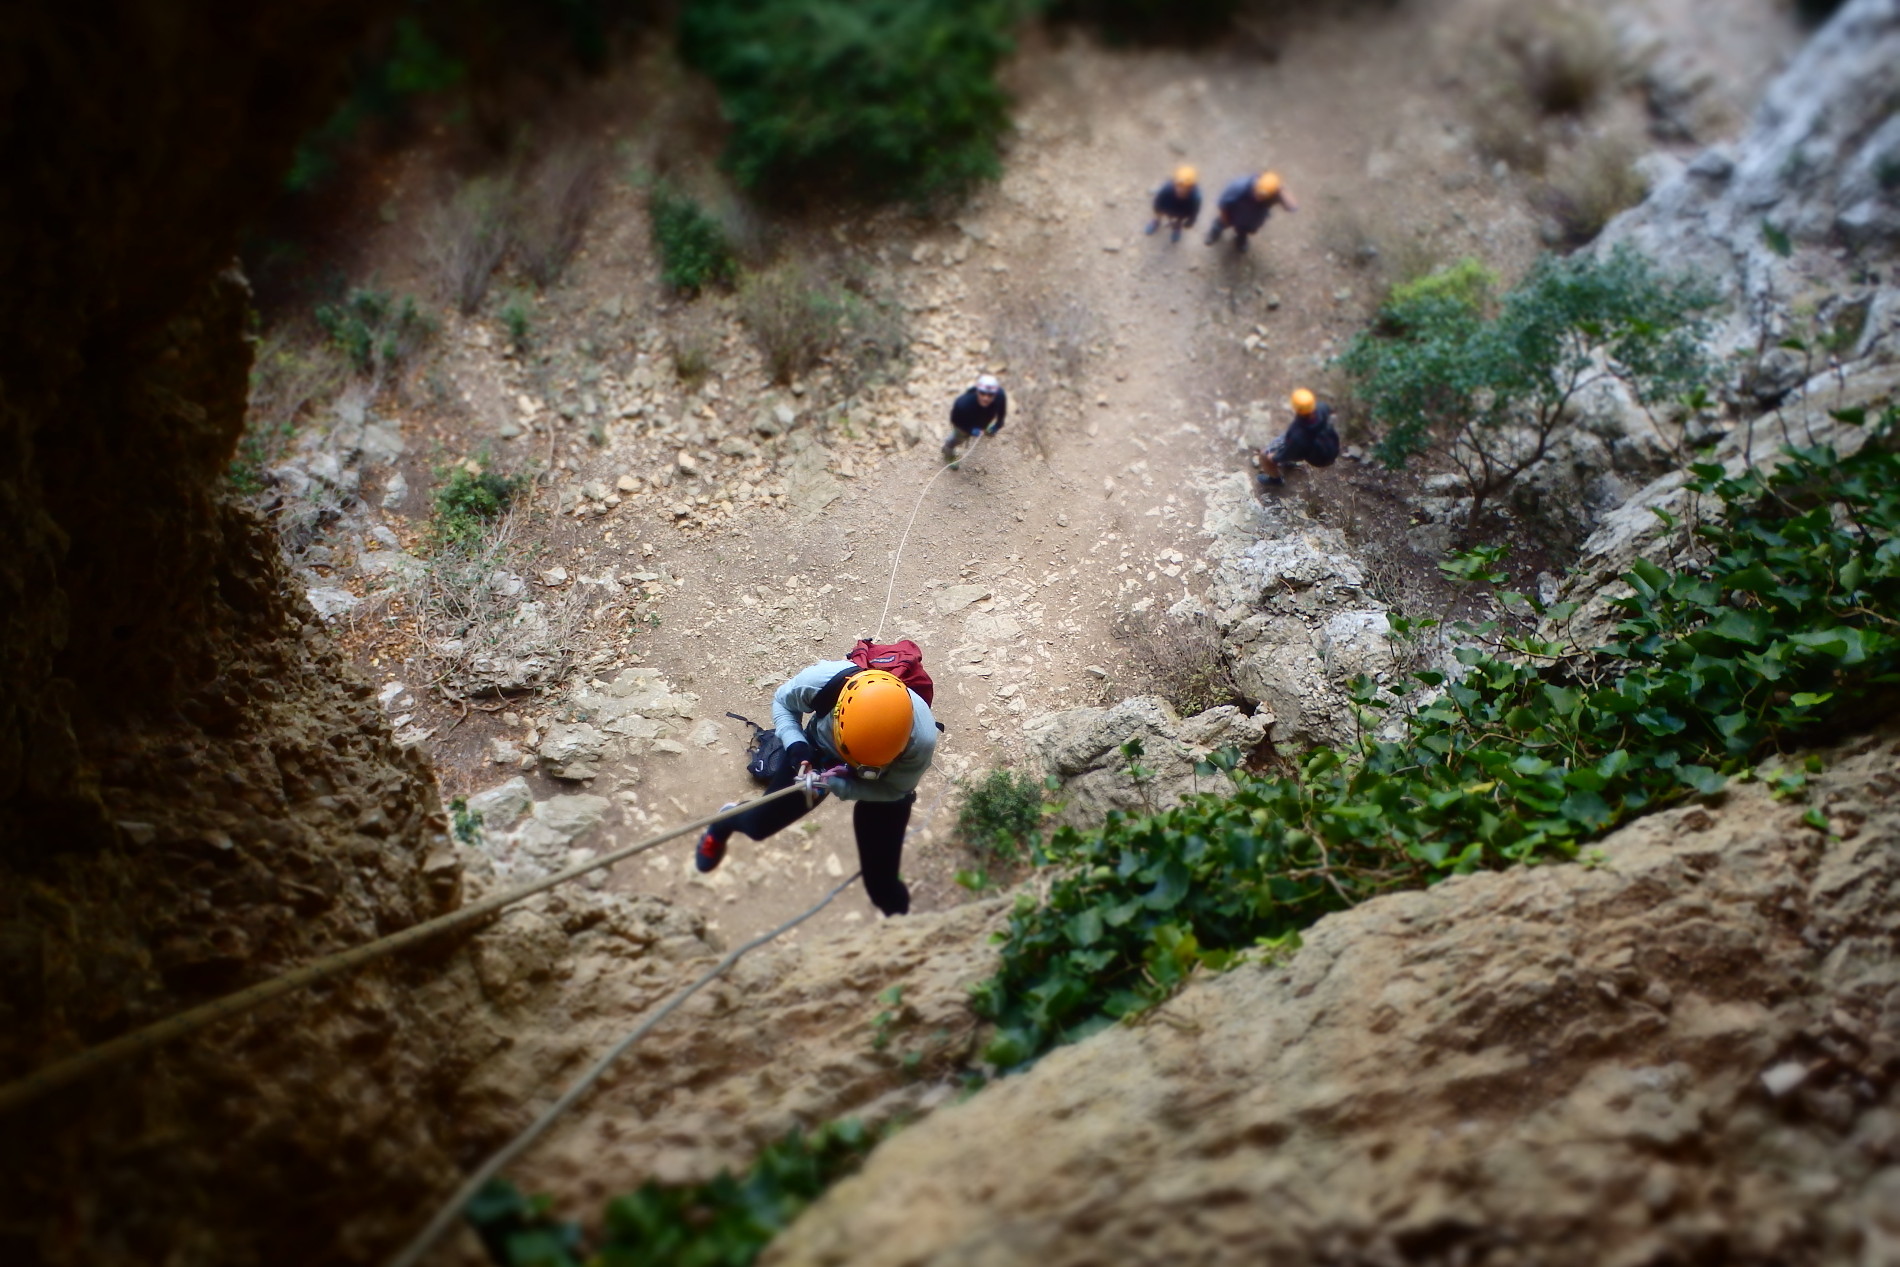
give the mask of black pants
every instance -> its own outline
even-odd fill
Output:
[[[899,878],[904,838],[916,797],[914,792],[894,802],[854,801],[854,828],[865,890],[875,906],[886,915],[908,914],[910,903],[908,888]],[[808,805],[802,796],[791,796],[715,821],[711,830],[725,834],[737,831],[759,842],[795,823],[815,806]],[[786,768],[768,784],[767,793],[790,787],[796,778],[796,768]]]

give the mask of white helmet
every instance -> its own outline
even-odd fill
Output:
[[[1000,381],[993,375],[983,374],[975,381],[975,390],[980,393],[993,394],[1001,391]]]

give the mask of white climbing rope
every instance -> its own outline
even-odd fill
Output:
[[[399,952],[431,938],[475,922],[538,893],[619,862],[726,817],[800,791],[796,784],[683,825],[513,890],[496,895],[364,945],[330,955],[85,1050],[0,1087],[0,1114],[19,1108],[63,1086],[227,1018],[243,1014],[284,995]]]
[[[861,876],[860,872],[851,875],[812,907],[778,927],[741,945],[611,1047],[533,1122],[479,1167],[403,1250],[389,1261],[388,1267],[414,1267],[458,1217],[469,1201],[489,1182],[530,1147],[568,1109],[578,1101],[619,1057],[697,992],[724,973],[749,951],[774,939],[819,913]]]
[[[973,437],[970,447],[962,456],[946,461],[919,492],[910,517],[893,558],[890,582],[876,629],[871,641],[880,642],[884,621],[888,614],[901,561],[902,551],[929,489],[944,472],[957,466],[960,462],[973,455],[986,433],[978,432]]]

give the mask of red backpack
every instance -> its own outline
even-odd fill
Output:
[[[923,666],[921,649],[914,642],[907,639],[891,644],[875,644],[865,639],[859,639],[845,657],[861,668],[887,671],[894,675],[929,705],[933,703],[934,683]]]

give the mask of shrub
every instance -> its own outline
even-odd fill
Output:
[[[334,395],[345,385],[349,368],[337,348],[326,340],[314,340],[307,331],[292,332],[280,329],[259,337],[253,352],[244,429],[227,471],[231,485],[247,496],[263,490],[266,470],[285,457],[307,408]]]
[[[526,352],[529,346],[532,321],[531,302],[527,294],[515,293],[510,296],[499,310],[498,315],[508,335],[512,349],[518,354]]]
[[[1597,103],[1616,75],[1616,50],[1614,36],[1599,12],[1581,5],[1544,2],[1509,8],[1494,29],[1496,44],[1516,76],[1519,91],[1546,114],[1581,114]]]
[[[471,470],[467,464],[448,469],[446,481],[437,488],[434,498],[435,510],[431,531],[438,549],[465,549],[478,546],[507,509],[526,482],[524,476],[504,476],[490,470]]]
[[[743,1177],[724,1171],[708,1182],[676,1186],[649,1184],[609,1202],[595,1257],[584,1255],[578,1225],[552,1217],[546,1198],[525,1198],[507,1181],[491,1181],[468,1206],[467,1216],[480,1235],[492,1261],[505,1267],[578,1267],[584,1261],[627,1267],[743,1267],[755,1261],[771,1239],[838,1180],[856,1170],[881,1137],[853,1118],[805,1132],[795,1131],[766,1147]]]
[[[579,246],[581,237],[599,196],[601,165],[599,154],[587,146],[571,144],[558,148],[534,168],[521,187],[517,217],[520,264],[537,285],[544,289],[555,284]]]
[[[1644,181],[1634,168],[1635,153],[1627,143],[1613,138],[1603,138],[1580,147],[1564,160],[1537,191],[1534,200],[1558,228],[1563,245],[1574,248],[1592,241],[1616,214],[1640,202],[1645,193]]]
[[[978,854],[1013,864],[1029,856],[1040,842],[1043,799],[1042,783],[1032,775],[997,767],[975,784],[965,783],[965,798],[958,814],[957,831],[963,843]]]
[[[882,304],[800,261],[787,261],[761,273],[747,275],[740,288],[740,313],[759,345],[774,381],[784,384],[805,375],[827,356],[837,361],[844,388],[849,392],[876,370],[901,359],[905,343],[902,324],[889,305]]]
[[[1191,716],[1222,705],[1248,703],[1234,676],[1233,664],[1215,621],[1202,613],[1164,613],[1150,609],[1118,613],[1114,630],[1128,648],[1130,660],[1144,690],[1164,697],[1182,716]]]
[[[1461,678],[1420,671],[1390,696],[1361,681],[1357,701],[1368,724],[1396,711],[1397,738],[1377,739],[1367,723],[1357,745],[1313,750],[1290,778],[1233,772],[1234,796],[1200,795],[1161,815],[1110,818],[1099,832],[1059,831],[1045,851],[1061,869],[1042,901],[1024,894],[1012,916],[997,974],[976,990],[976,1007],[1001,1027],[985,1058],[1007,1068],[1154,1005],[1199,968],[1219,969],[1262,946],[1288,946],[1319,917],[1391,891],[1426,886],[1453,874],[1576,858],[1586,843],[1638,815],[1723,788],[1730,778],[1767,777],[1776,796],[1800,796],[1806,776],[1786,764],[1764,776],[1759,763],[1839,724],[1844,710],[1884,711],[1900,668],[1900,637],[1888,615],[1900,601],[1900,569],[1890,545],[1900,530],[1900,457],[1887,450],[1900,410],[1889,407],[1878,437],[1847,459],[1828,449],[1794,450],[1774,473],[1695,466],[1689,488],[1720,507],[1697,534],[1707,563],[1672,574],[1643,559],[1629,569],[1614,641],[1596,648],[1499,633],[1494,625],[1466,631],[1481,643],[1460,649]],[[1500,600],[1560,622],[1573,611],[1507,593]],[[1448,569],[1497,584],[1503,578],[1468,560]],[[1825,830],[1819,808],[1806,821]]]
[[[354,371],[379,378],[400,364],[434,332],[434,324],[408,296],[398,299],[383,291],[359,288],[351,291],[341,303],[321,305],[315,309],[314,318],[336,348],[344,354]]]
[[[1664,279],[1642,256],[1623,248],[1604,259],[1544,257],[1491,315],[1484,310],[1484,277],[1468,263],[1396,291],[1371,329],[1358,335],[1341,358],[1373,420],[1387,429],[1373,449],[1379,460],[1394,469],[1435,443],[1462,476],[1472,502],[1468,522],[1475,524],[1488,500],[1543,456],[1575,393],[1605,374],[1617,377],[1645,405],[1657,404],[1701,382],[1706,372],[1698,316],[1714,299],[1691,282]]]
[[[648,203],[652,238],[661,255],[663,281],[667,285],[685,293],[696,293],[712,282],[730,282],[736,274],[736,262],[721,223],[689,196],[660,181],[652,189]]]
[[[1017,0],[705,0],[686,7],[679,22],[684,57],[713,80],[732,128],[724,161],[743,187],[764,194],[795,188],[828,196],[922,199],[958,190],[998,174],[997,142],[1008,126],[1007,103],[993,72],[1012,46],[1007,30],[1024,6]]]
[[[505,181],[493,176],[470,180],[432,214],[424,229],[426,253],[434,267],[442,300],[453,303],[464,316],[476,313],[486,295],[491,278],[506,251],[512,236],[512,197]]]
[[[706,320],[689,318],[683,321],[674,329],[671,340],[671,350],[676,374],[688,391],[693,390],[711,373],[717,344],[717,334],[712,323]]]

